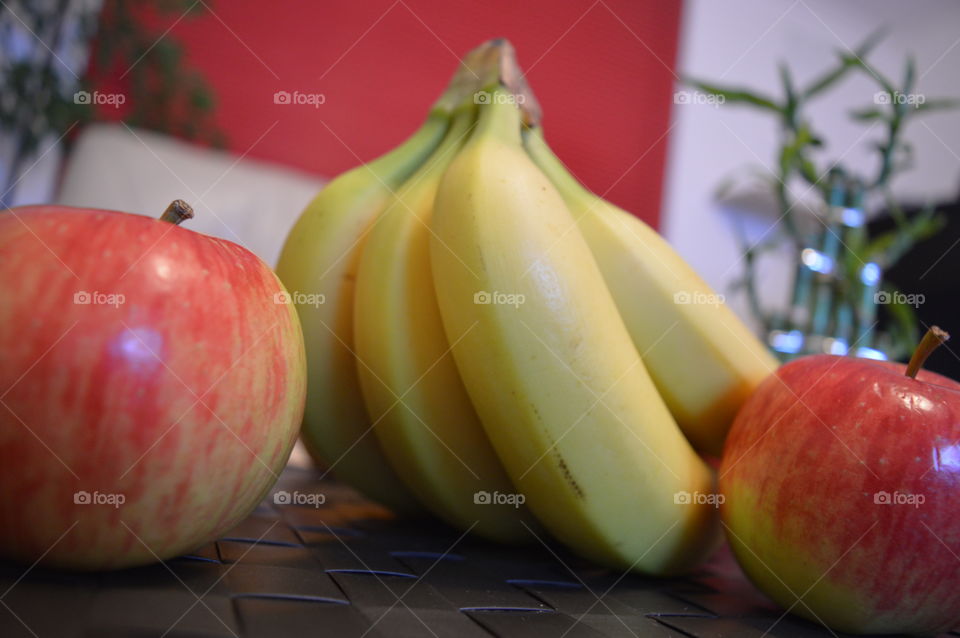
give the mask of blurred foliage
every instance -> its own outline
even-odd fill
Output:
[[[78,91],[91,91],[105,80],[120,79],[116,90],[124,95],[126,110],[122,120],[131,126],[143,127],[216,146],[224,146],[224,136],[210,122],[216,102],[202,75],[186,67],[182,48],[174,36],[144,25],[148,10],[161,21],[187,19],[207,11],[207,5],[196,0],[158,0],[148,3],[131,0],[103,0],[101,10],[96,0],[32,0],[5,4],[0,14],[0,79],[5,90],[0,97],[0,130],[13,140],[7,183],[0,193],[0,200],[5,200],[43,141],[63,138],[67,143],[76,126],[99,118],[97,106],[75,99]],[[79,56],[67,52],[87,47],[96,34],[96,64],[86,66],[96,69],[96,76],[83,69],[68,68]]]
[[[751,312],[767,332],[799,330],[806,335],[841,338],[853,347],[875,347],[894,359],[910,353],[918,338],[917,321],[911,305],[897,302],[905,297],[884,280],[873,283],[864,275],[866,267],[880,273],[894,265],[912,246],[942,229],[945,220],[931,207],[908,219],[890,192],[891,178],[911,167],[912,148],[901,138],[905,125],[922,114],[958,106],[957,100],[917,98],[914,60],[908,58],[899,83],[890,80],[865,60],[882,37],[878,31],[853,51],[839,51],[836,62],[804,87],[797,86],[787,66],[779,65],[782,97],[777,98],[739,87],[729,87],[687,78],[686,83],[712,96],[722,96],[724,104],[743,105],[777,118],[780,139],[775,170],[768,176],[780,210],[776,237],[754,245],[738,230],[745,259],[744,276],[734,284],[746,292]],[[824,136],[815,130],[805,111],[812,100],[826,96],[839,82],[855,72],[864,75],[878,87],[871,106],[848,113],[855,123],[882,127],[882,139],[874,147],[879,160],[874,174],[860,174],[837,161],[817,162],[816,154],[825,148]],[[791,247],[796,264],[790,307],[785,314],[765,310],[757,292],[758,258],[767,251],[782,251],[784,240]],[[868,238],[864,225],[846,225],[837,217],[845,209],[863,210],[864,202],[881,198],[895,223],[893,230]],[[821,212],[813,229],[806,230],[788,184],[798,181],[807,184],[810,191],[818,193]],[[801,262],[801,252],[810,248],[831,259],[834,266],[829,276],[813,273]],[[894,303],[882,304],[891,319],[885,333],[875,333],[877,305],[876,295],[885,293]]]
[[[105,0],[101,14],[100,31],[96,44],[94,68],[104,75],[118,71],[123,92],[132,108],[124,117],[126,124],[158,131],[219,147],[225,146],[224,134],[213,126],[211,116],[215,106],[215,99],[202,74],[189,68],[185,63],[183,48],[171,34],[162,35],[143,26],[144,3],[131,0]],[[158,14],[174,16],[176,20],[200,16],[208,10],[208,5],[197,0],[154,0],[152,9]],[[88,77],[88,84],[95,84],[99,77]]]

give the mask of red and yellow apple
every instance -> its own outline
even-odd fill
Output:
[[[741,567],[758,587],[786,609],[837,630],[858,633],[935,633],[960,627],[960,383],[923,370],[913,379],[899,364],[823,355],[802,358],[787,364],[762,383],[740,410],[727,439],[719,474],[719,487],[725,499],[721,511],[728,538]],[[937,338],[926,337],[915,359],[921,363]]]
[[[299,322],[280,282],[260,259],[240,246],[178,227],[178,215],[190,216],[189,207],[175,201],[161,219],[107,211],[50,206],[22,207],[0,215],[0,558],[82,569],[118,568],[170,558],[212,540],[245,518],[273,485],[292,448],[301,419],[305,389],[305,359]]]

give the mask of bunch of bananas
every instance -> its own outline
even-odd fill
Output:
[[[539,125],[539,106],[518,70],[511,45],[496,39],[470,52],[419,130],[396,149],[331,181],[308,206],[286,242],[276,271],[298,304],[308,355],[308,396],[302,436],[311,454],[340,478],[401,515],[428,510],[454,526],[502,542],[522,542],[546,531],[575,551],[605,564],[657,575],[680,572],[700,560],[718,540],[715,502],[688,496],[714,494],[714,472],[697,453],[718,454],[738,406],[777,363],[723,303],[682,303],[718,297],[656,232],[635,217],[589,192],[572,177],[546,144]]]

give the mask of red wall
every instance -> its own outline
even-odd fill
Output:
[[[209,3],[215,13],[179,21],[169,32],[186,47],[188,64],[204,72],[218,99],[215,121],[227,134],[229,149],[330,176],[390,149],[417,126],[457,65],[457,57],[489,37],[509,37],[544,108],[546,134],[559,155],[588,186],[617,203],[655,224],[658,219],[677,39],[680,3],[645,0],[599,0],[595,3],[492,0],[488,2],[422,0],[220,1]],[[325,94],[325,103],[319,107],[274,105],[273,93],[280,90]],[[159,35],[175,21],[171,15],[156,25]]]

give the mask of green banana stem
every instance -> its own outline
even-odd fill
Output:
[[[552,150],[545,140],[542,127],[524,127],[522,134],[524,146],[530,156],[541,170],[548,178],[563,194],[565,198],[581,201],[589,207],[596,196],[571,174],[563,163]]]
[[[479,111],[478,125],[474,137],[478,139],[489,137],[498,139],[507,143],[522,146],[521,131],[521,112],[516,103],[515,93],[499,84],[487,92],[488,97],[486,101],[478,105]]]
[[[435,103],[421,128],[394,150],[371,163],[366,167],[374,171],[378,178],[393,189],[410,177],[409,171],[401,170],[408,166],[411,158],[419,153],[423,162],[435,150],[438,139],[446,133],[453,115],[461,109],[472,107],[477,101],[482,88],[499,78],[504,68],[508,68],[514,59],[512,46],[504,40],[494,39],[480,45],[467,54],[445,90]]]
[[[493,39],[483,43],[466,54],[444,93],[433,107],[451,113],[464,103],[473,103],[477,92],[491,82],[490,78],[495,76],[495,69],[499,68],[504,49],[509,44],[500,39]]]
[[[486,42],[470,52],[464,59],[461,69],[451,84],[451,89],[456,85],[460,101],[455,100],[452,95],[437,103],[449,106],[469,101],[481,106],[492,103],[492,95],[497,92],[507,92],[509,97],[500,97],[519,107],[525,125],[532,127],[538,126],[542,118],[542,110],[517,62],[515,50],[510,42],[502,38],[498,38]]]
[[[397,147],[380,157],[365,165],[366,169],[373,172],[378,180],[391,189],[396,188],[411,175],[411,163],[415,166],[427,160],[437,146],[438,142],[445,134],[450,124],[450,112],[435,108],[431,111],[426,120],[417,131]]]
[[[517,63],[515,50],[509,41],[501,37],[487,41],[474,49],[466,55],[444,94],[436,103],[434,107],[451,112],[464,103],[483,104],[493,91],[502,88],[511,92],[515,97],[514,102],[520,106],[524,121],[527,126],[538,126],[542,118],[542,110]]]
[[[415,175],[411,178],[410,182],[417,182],[422,179],[424,180],[439,179],[456,154],[457,150],[462,147],[469,137],[477,122],[477,107],[471,102],[464,102],[453,112],[451,122],[444,138],[427,161]]]

